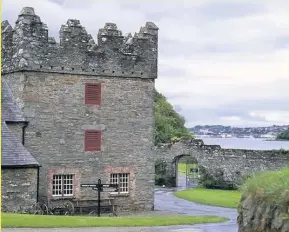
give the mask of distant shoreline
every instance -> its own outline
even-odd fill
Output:
[[[276,141],[289,142],[289,140],[285,139],[274,139],[262,138],[242,137],[212,137],[200,136],[196,135],[196,138],[199,139],[205,139],[209,138],[210,139],[248,139],[255,140],[270,141]]]
[[[278,140],[266,138],[242,138],[232,137],[228,138],[212,137],[199,137],[195,136],[204,142],[204,144],[209,145],[219,145],[224,149],[235,149],[256,150],[278,150],[282,149],[288,151],[289,149],[289,141],[287,140]]]
[[[252,139],[265,140],[276,141],[276,140],[272,138],[272,139],[267,138],[263,138],[247,137],[217,137],[209,136],[195,135],[196,138],[205,138],[220,139]],[[287,140],[282,140],[285,141],[289,141]]]

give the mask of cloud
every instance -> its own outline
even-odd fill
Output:
[[[2,19],[8,19],[12,25],[16,20],[18,14],[23,6],[33,6],[36,12],[49,27],[49,35],[57,37],[60,26],[66,22],[68,18],[75,18],[80,20],[83,26],[96,38],[98,30],[107,22],[115,22],[123,32],[136,32],[147,21],[154,21],[160,29],[159,34],[159,76],[156,82],[157,89],[164,94],[177,110],[185,116],[188,126],[199,124],[219,124],[245,126],[249,125],[253,126],[277,124],[289,124],[288,117],[289,102],[288,81],[289,71],[288,67],[289,59],[288,47],[289,43],[289,25],[288,16],[289,2],[285,0],[266,0],[253,2],[248,0],[222,0],[216,1],[208,0],[196,1],[186,0],[161,2],[149,0],[141,2],[130,0],[84,1],[74,0],[3,0],[2,5]]]
[[[262,13],[264,9],[264,5],[260,2],[236,1],[212,1],[205,4],[204,4],[199,7],[198,8],[199,15],[200,15],[209,20],[216,20],[221,19],[226,20],[230,18],[241,18],[250,15],[258,13]]]

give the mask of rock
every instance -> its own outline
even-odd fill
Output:
[[[289,217],[288,212],[283,209],[287,207],[273,205],[268,203],[261,199],[256,199],[256,197],[248,196],[242,196],[240,204],[238,210],[238,218],[239,232],[285,232],[289,231]],[[287,216],[283,217],[285,216],[287,212]]]

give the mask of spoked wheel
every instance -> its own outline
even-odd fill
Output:
[[[66,203],[66,207],[69,213],[69,214],[74,215],[74,205],[71,201],[67,201]]]
[[[88,215],[91,216],[96,216],[97,214],[95,210],[91,210],[93,211],[90,211]]]
[[[110,212],[109,217],[117,217],[117,214],[115,213],[111,213]]]
[[[52,215],[53,214],[50,210],[46,204],[44,204],[42,205],[42,209],[44,213],[44,214],[48,215]]]
[[[38,203],[36,203],[33,207],[33,214],[36,215],[43,215],[44,213],[42,209],[40,204]]]
[[[64,215],[66,216],[71,214],[70,211],[65,211]]]

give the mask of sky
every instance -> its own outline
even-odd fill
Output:
[[[34,7],[36,13],[49,28],[49,36],[54,36],[58,40],[58,33],[61,25],[66,23],[67,19],[79,19],[81,23],[96,40],[98,30],[107,22],[116,23],[118,27],[123,33],[138,32],[140,27],[144,25],[146,21],[153,21],[159,28],[159,47],[158,78],[156,82],[156,89],[166,96],[168,100],[186,120],[186,126],[191,127],[198,125],[214,125],[218,124],[242,127],[249,126],[264,126],[289,124],[289,14],[289,0],[178,0],[53,0],[2,0],[2,20],[8,20],[13,27],[21,8],[27,6]]]

